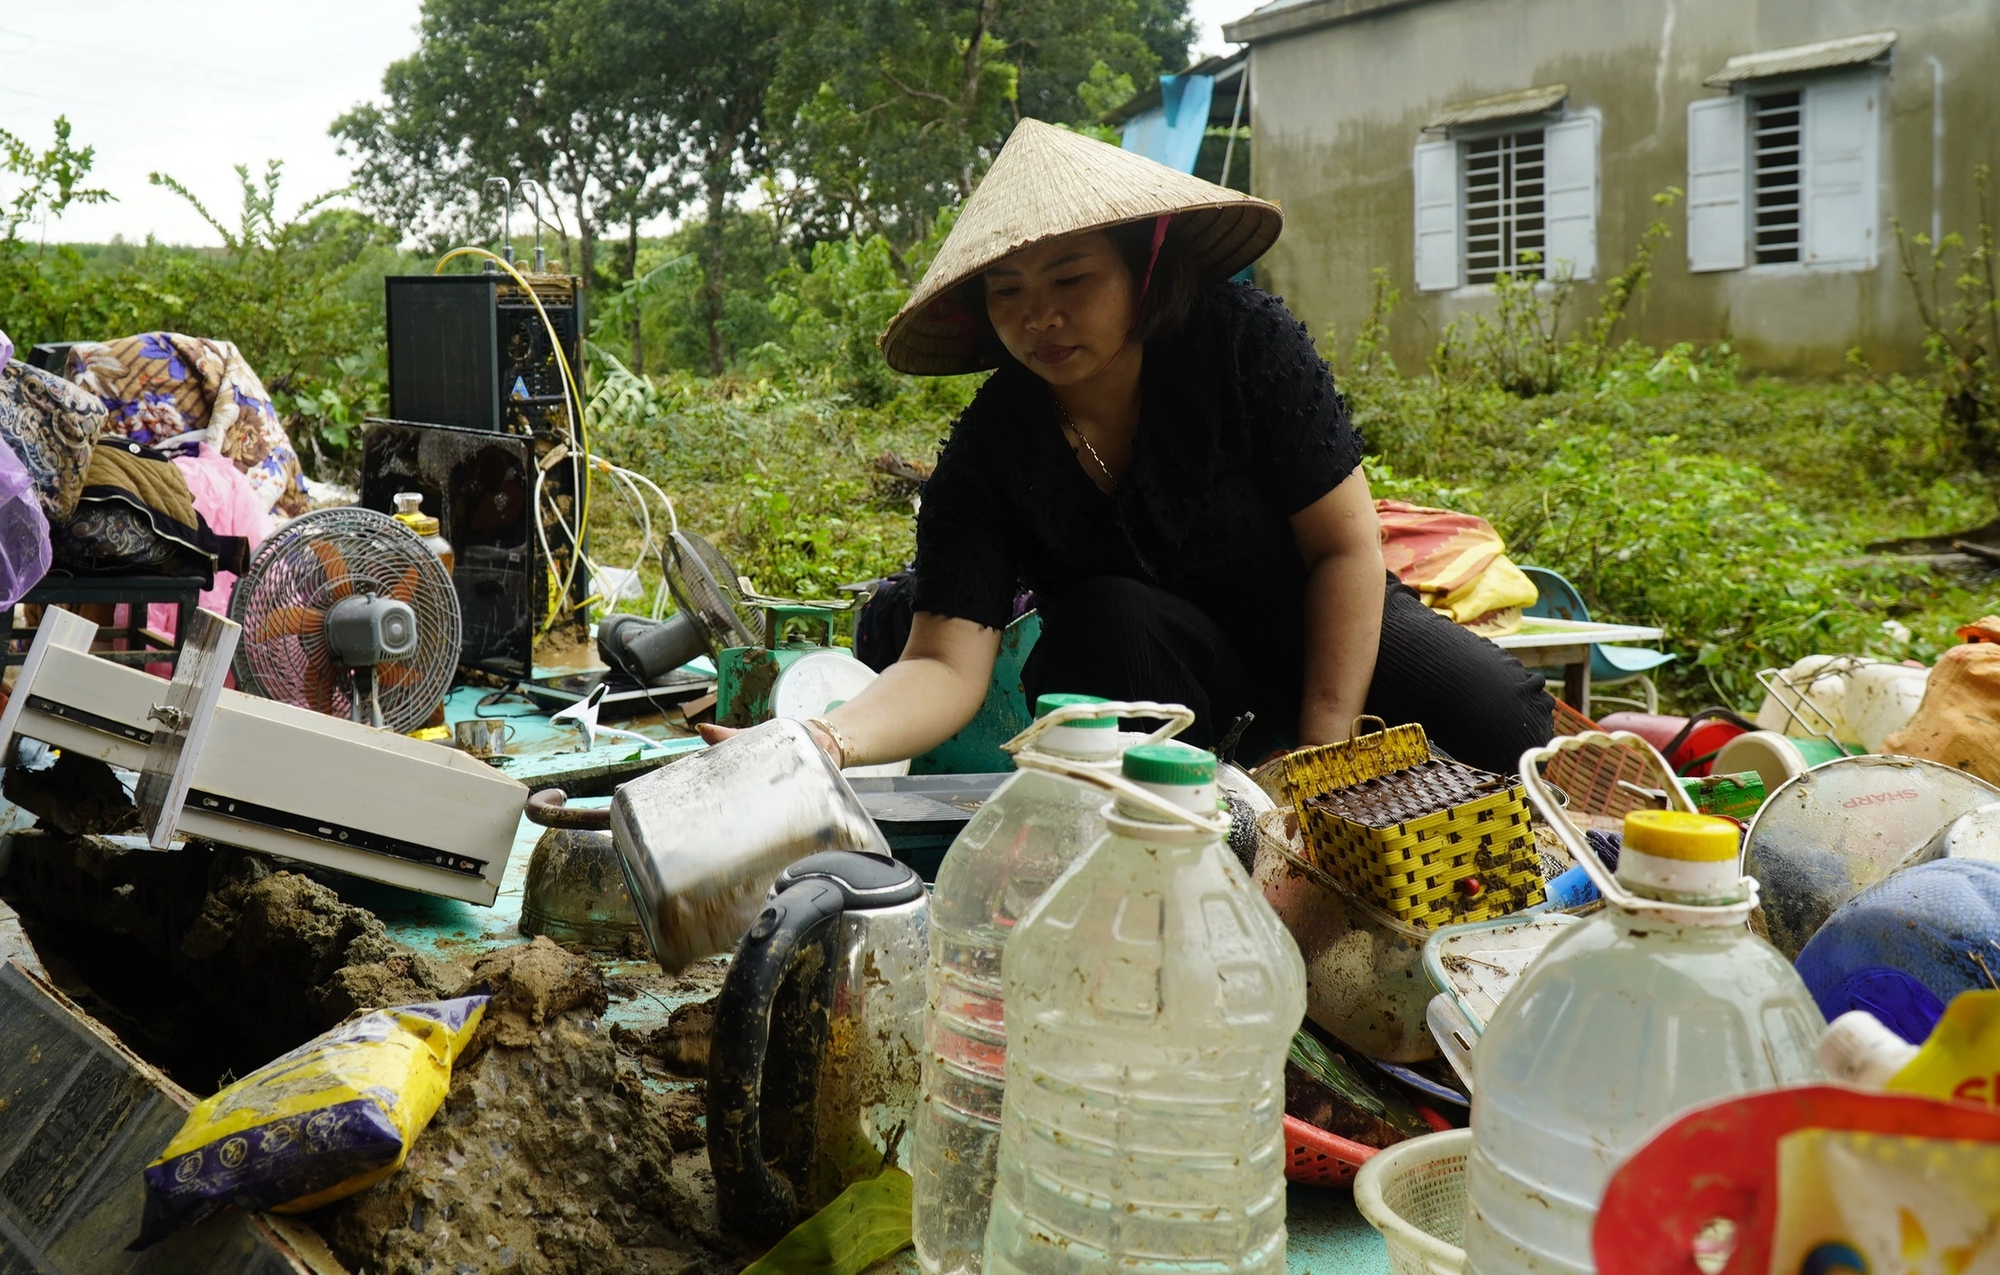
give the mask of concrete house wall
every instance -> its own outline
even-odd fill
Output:
[[[1426,123],[1446,105],[1558,82],[1570,86],[1565,113],[1598,116],[1597,281],[1622,269],[1655,211],[1653,193],[1687,185],[1689,101],[1725,95],[1702,83],[1735,56],[1877,31],[1897,32],[1886,70],[1842,72],[1882,75],[1874,267],[1844,271],[1773,265],[1701,274],[1688,270],[1685,199],[1667,215],[1674,237],[1657,252],[1655,277],[1626,331],[1654,344],[1732,339],[1750,367],[1788,373],[1838,371],[1851,347],[1882,369],[1921,366],[1921,327],[1897,254],[1892,216],[1911,234],[1931,228],[1934,207],[1944,229],[1971,233],[1977,221],[1973,171],[2000,155],[2000,0],[1299,0],[1266,7],[1225,28],[1228,37],[1251,45],[1251,121],[1257,150],[1256,193],[1283,205],[1285,234],[1259,268],[1260,281],[1282,295],[1317,334],[1334,328],[1344,343],[1366,314],[1371,267],[1385,267],[1402,295],[1392,353],[1414,368],[1450,321],[1492,304],[1487,287],[1419,292],[1414,275],[1412,153]],[[1941,184],[1934,193],[1934,129],[1942,116]],[[1578,300],[1593,310],[1599,287],[1586,284]]]

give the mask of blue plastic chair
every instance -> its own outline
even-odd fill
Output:
[[[1597,685],[1612,686],[1637,680],[1644,694],[1643,700],[1604,696],[1607,702],[1641,707],[1648,713],[1658,712],[1658,692],[1649,672],[1673,661],[1677,656],[1649,649],[1597,644],[1591,647],[1590,676],[1593,697]],[[1523,616],[1589,622],[1587,605],[1573,584],[1555,570],[1525,565],[1522,570],[1538,588],[1538,601],[1524,609]],[[1554,673],[1554,680],[1562,678],[1559,670]],[[1590,716],[1587,703],[1583,711]]]

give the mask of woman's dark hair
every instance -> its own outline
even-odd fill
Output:
[[[1152,259],[1152,220],[1115,225],[1105,232],[1120,252],[1137,287],[1146,287],[1131,339],[1142,342],[1156,336],[1170,335],[1178,330],[1187,317],[1199,280],[1186,254],[1180,250],[1171,222],[1156,259]],[[1146,278],[1150,259],[1151,279]]]
[[[1131,338],[1136,343],[1177,332],[1186,319],[1201,280],[1188,257],[1178,249],[1176,227],[1171,224],[1152,266],[1150,282],[1146,282],[1148,262],[1152,255],[1152,219],[1112,226],[1104,229],[1129,271],[1135,289],[1145,286]],[[991,323],[985,302],[983,274],[977,274],[955,289],[951,299],[973,320],[979,330],[974,354],[987,360],[1004,361],[1008,356]]]

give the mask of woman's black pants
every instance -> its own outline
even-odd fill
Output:
[[[1261,707],[1245,660],[1203,610],[1176,595],[1128,577],[1107,576],[1081,582],[1057,597],[1037,595],[1044,630],[1023,672],[1029,704],[1042,693],[1065,692],[1185,704],[1198,719],[1181,737],[1198,746],[1212,747],[1242,713],[1256,708],[1258,716],[1237,747],[1240,759],[1252,763],[1293,741],[1299,709],[1297,693],[1289,705]],[[1526,669],[1511,654],[1426,607],[1416,593],[1391,577],[1386,592],[1379,652],[1365,710],[1389,724],[1420,723],[1434,744],[1469,765],[1504,774],[1515,772],[1522,751],[1549,742],[1554,705],[1541,676]]]

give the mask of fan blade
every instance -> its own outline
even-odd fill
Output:
[[[385,689],[395,689],[415,684],[421,680],[421,672],[405,663],[384,663],[376,666],[375,673],[378,686]]]
[[[330,663],[323,659],[314,661],[306,672],[302,687],[307,707],[319,712],[331,714],[333,710],[332,700],[335,681],[335,675]]]
[[[308,547],[320,563],[330,589],[330,601],[337,601],[350,595],[353,588],[348,564],[336,545],[328,540],[308,540]]]
[[[260,618],[254,632],[254,640],[260,643],[283,637],[299,637],[316,630],[324,619],[324,612],[317,608],[301,606],[286,606],[275,608]]]
[[[421,581],[421,568],[413,565],[405,570],[397,584],[390,589],[390,595],[393,599],[409,604],[414,603],[417,590]]]

